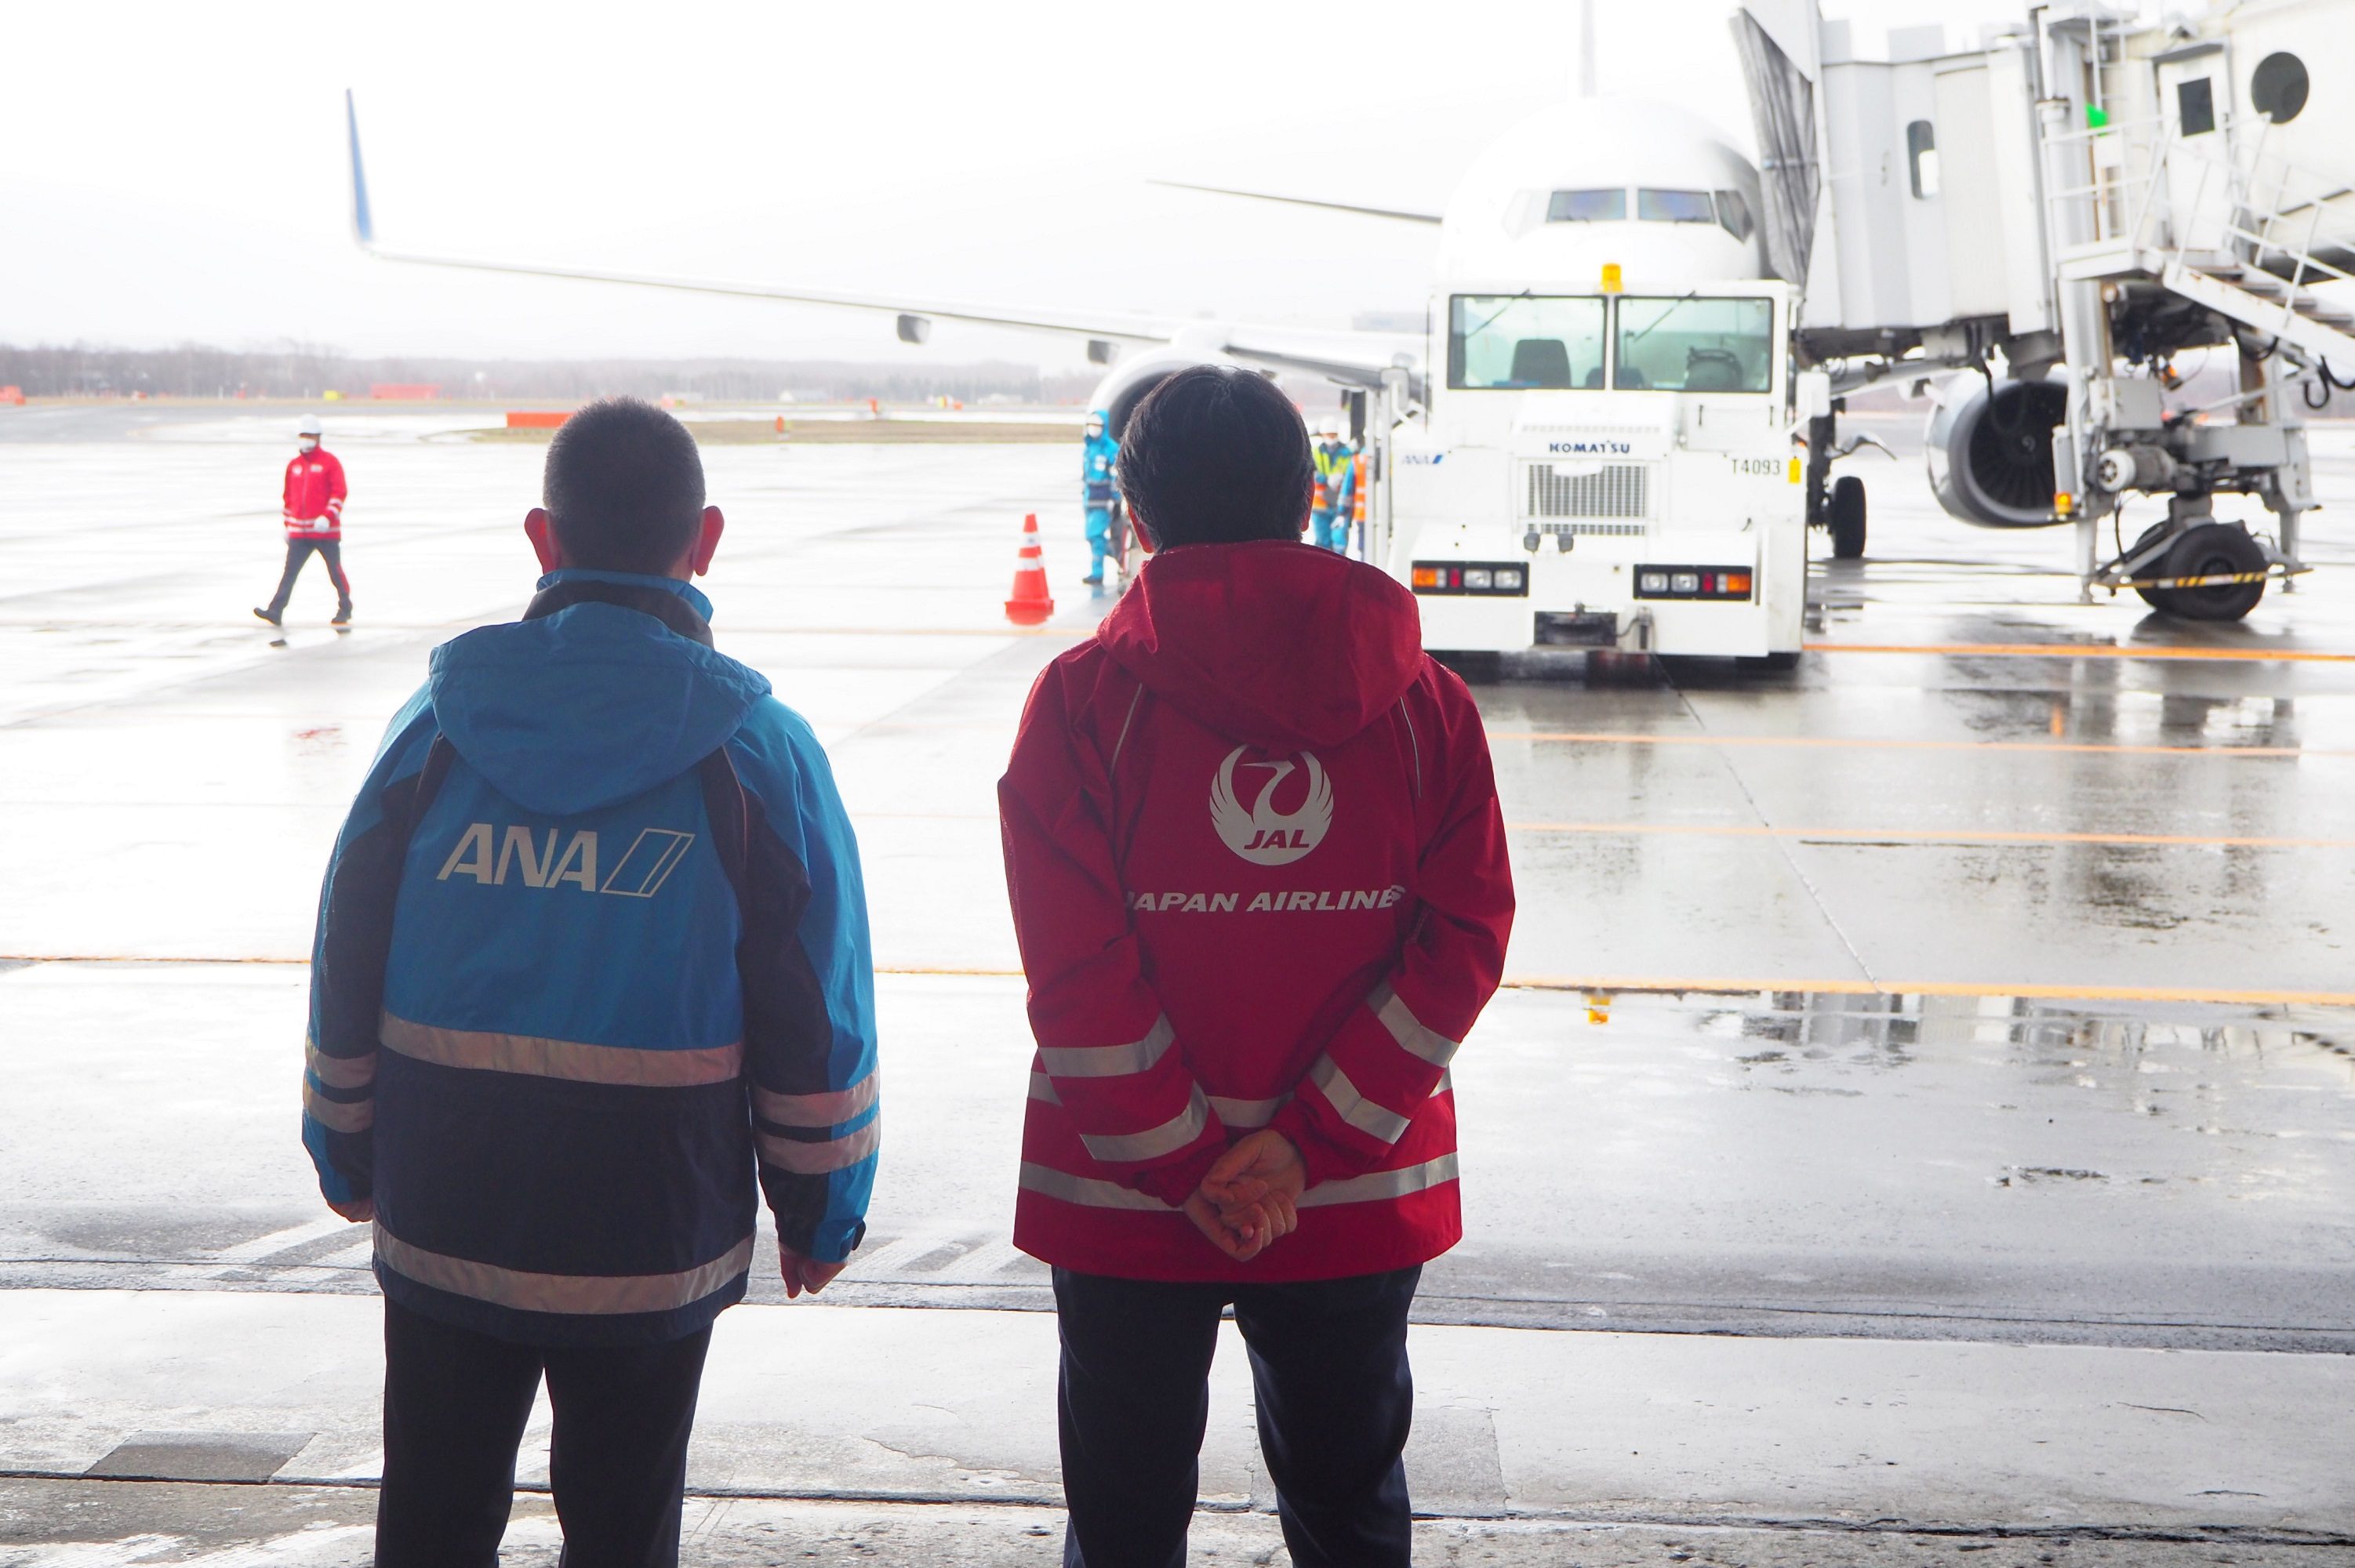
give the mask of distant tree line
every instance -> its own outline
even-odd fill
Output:
[[[879,365],[837,361],[773,361],[723,358],[534,360],[422,356],[355,357],[327,346],[292,341],[268,349],[233,350],[193,344],[160,348],[0,344],[0,385],[16,385],[29,396],[95,396],[314,397],[331,390],[362,398],[377,385],[436,386],[449,398],[580,400],[596,396],[681,394],[719,401],[794,399],[919,401],[945,397],[971,404],[994,396],[1025,402],[1066,403],[1084,399],[1095,378],[1086,374],[1060,375],[1013,363]]]

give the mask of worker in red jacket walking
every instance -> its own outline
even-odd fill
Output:
[[[1498,982],[1514,904],[1504,832],[1480,718],[1461,680],[1423,653],[1413,598],[1379,569],[1301,543],[1315,480],[1307,435],[1292,403],[1257,375],[1206,366],[1178,373],[1142,401],[1126,428],[1122,471],[1134,518],[1157,552],[1091,642],[1054,660],[1033,688],[999,796],[1009,887],[1035,1037],[1015,1240],[1053,1268],[1061,1345],[1060,1414],[1069,1568],[1182,1564],[1220,1314],[1230,1303],[1251,1353],[1263,1454],[1295,1563],[1371,1568],[1409,1563],[1409,1499],[1401,1457],[1412,1412],[1405,1325],[1422,1266],[1461,1238],[1451,1059]]]
[[[347,491],[343,469],[338,460],[320,444],[324,428],[316,417],[308,417],[298,426],[299,450],[285,470],[282,514],[287,546],[282,577],[267,608],[254,608],[253,614],[274,626],[280,625],[297,577],[314,551],[321,556],[339,598],[332,625],[348,625],[353,610],[349,585],[340,561],[341,517]]]

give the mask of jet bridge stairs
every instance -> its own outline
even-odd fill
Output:
[[[2355,389],[2355,308],[2318,291],[2355,282],[2355,188],[2330,188],[2264,152],[2264,123],[2242,130],[2239,156],[2228,127],[2189,138],[2157,121],[2138,125],[2095,124],[2043,137],[2058,288],[2091,292],[2077,318],[2104,341],[2069,345],[2072,365],[2101,366],[2071,398],[2069,440],[2055,444],[2057,490],[2090,492],[2074,512],[2082,530],[2081,570],[2084,589],[2133,588],[2158,608],[2181,610],[2195,599],[2243,607],[2202,618],[2237,619],[2276,575],[2286,579],[2310,569],[2296,556],[2298,515],[2313,504],[2301,421],[2289,398],[2323,408],[2330,388]],[[2242,355],[2241,391],[2207,406],[2161,414],[2158,374],[2173,352],[2211,344],[2233,344]],[[2135,491],[2168,495],[2169,517],[2103,566],[2093,522]],[[2209,504],[2216,491],[2257,494],[2276,516],[2277,537],[2222,540]],[[2229,548],[2184,575],[2186,535],[2202,526]]]

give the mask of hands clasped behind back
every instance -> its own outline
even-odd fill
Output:
[[[1266,1247],[1298,1228],[1297,1205],[1306,1183],[1305,1166],[1297,1150],[1281,1132],[1262,1128],[1236,1141],[1220,1158],[1182,1207],[1191,1221],[1221,1253],[1236,1263],[1248,1263],[1259,1255]]]

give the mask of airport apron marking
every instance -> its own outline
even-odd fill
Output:
[[[1566,744],[1688,746],[1762,748],[1806,747],[1870,750],[1942,750],[2068,754],[2175,756],[2199,758],[2294,759],[2304,758],[2355,758],[2355,749],[2254,746],[2204,746],[2043,741],[1959,740],[1851,736],[1672,735],[1607,732],[1489,730],[1488,740]]]
[[[1626,822],[1507,822],[1508,832],[1537,834],[1731,836],[1875,843],[2094,844],[2136,847],[2200,847],[2282,849],[2355,849],[2355,839],[1935,829],[1785,828],[1764,824],[1696,824]]]
[[[2147,987],[2006,981],[1876,980],[1862,979],[1637,976],[1583,977],[1508,973],[1499,983],[1503,990],[1582,992],[1597,995],[1700,993],[1721,995],[1774,992],[1806,992],[1868,996],[2018,997],[2041,1000],[2186,1002],[2258,1006],[2285,1005],[2355,1008],[2355,991],[2243,989],[2207,987]],[[308,966],[308,957],[215,957],[0,954],[0,961],[27,963]],[[911,978],[978,978],[1019,980],[1026,977],[1018,966],[875,965],[876,975]]]
[[[2355,653],[2236,647],[2222,648],[2173,645],[2146,647],[2101,644],[1891,644],[1813,642],[1803,645],[1806,652],[1819,653],[1864,653],[1963,656],[2148,659],[2220,661],[2355,662]]]

